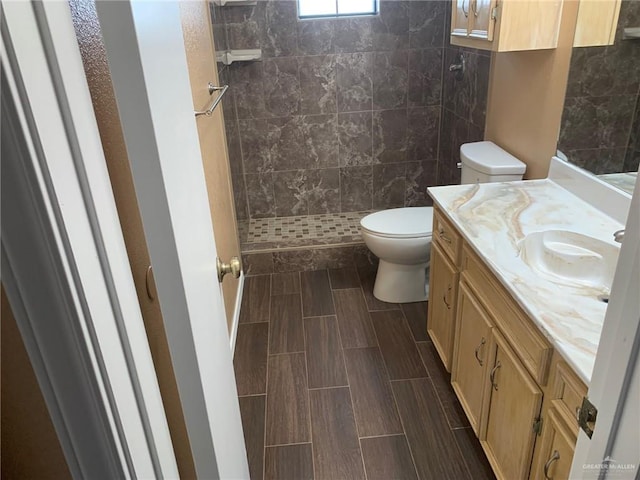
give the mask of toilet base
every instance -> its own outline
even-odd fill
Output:
[[[426,301],[428,297],[429,288],[428,283],[428,274],[429,262],[413,265],[394,264],[380,259],[373,292],[376,298],[382,301],[392,303],[409,303],[413,302]]]

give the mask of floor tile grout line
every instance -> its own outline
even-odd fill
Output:
[[[328,390],[332,389],[345,388],[350,388],[349,384],[345,385],[337,385],[321,387],[308,387],[308,390],[311,391]]]
[[[362,440],[363,440],[378,438],[399,437],[401,437],[399,436],[406,437],[405,433],[401,433],[395,433],[391,434],[375,435],[358,437]]]
[[[417,463],[415,459],[414,450],[412,446],[406,431],[405,422],[398,406],[398,401],[397,396],[395,390],[391,384],[391,389],[395,404],[398,411],[398,414],[407,444],[416,474],[416,478],[420,480],[420,477],[417,466]],[[411,382],[411,379],[406,381]]]
[[[309,434],[311,447],[312,461],[312,467],[313,477],[315,480],[315,451],[313,443],[313,426],[311,408],[311,398],[309,386],[309,373],[307,351],[306,331],[305,326],[302,286],[302,282],[301,271],[298,274],[298,279],[300,287],[299,290],[301,317],[303,331],[303,335],[305,355],[305,371],[307,383],[307,389],[306,393],[307,397],[308,414]]]
[[[295,443],[275,444],[271,445],[267,445],[266,448],[274,448],[292,446],[306,445],[310,445],[313,443],[311,442],[295,442]]]
[[[267,437],[267,421],[269,397],[268,394],[269,370],[269,355],[271,328],[271,318],[272,286],[273,274],[269,274],[269,310],[268,315],[269,321],[269,325],[267,337],[267,363],[265,385],[265,396],[264,419],[263,451],[262,460],[262,479],[265,480],[266,474],[266,459]]]

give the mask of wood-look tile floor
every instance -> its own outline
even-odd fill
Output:
[[[379,301],[371,294],[376,271],[349,268],[255,276],[246,278],[234,363],[251,479],[331,480],[372,479],[494,479],[488,463],[450,385],[450,379],[426,333],[426,302],[407,304],[390,304]]]

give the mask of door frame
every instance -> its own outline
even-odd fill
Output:
[[[87,84],[68,5],[64,2],[7,2],[2,4],[2,68],[12,76],[10,93],[18,110],[14,115],[26,141],[22,164],[11,161],[15,195],[10,210],[3,201],[2,279],[69,466],[75,478],[178,478],[178,473],[158,385],[139,308]],[[156,283],[198,478],[245,478],[249,476],[225,316],[215,273],[215,245],[188,81],[179,12],[177,2],[98,2],[98,13],[105,35],[105,42]]]

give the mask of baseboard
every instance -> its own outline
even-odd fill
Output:
[[[230,334],[230,348],[233,356],[234,355],[239,322],[240,316],[240,311],[242,300],[244,284],[245,277],[244,272],[241,272],[239,279],[238,289],[237,292],[234,310],[233,320],[232,322]]]

